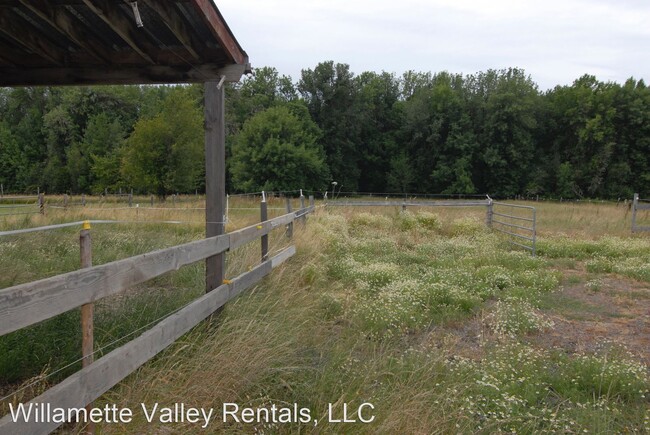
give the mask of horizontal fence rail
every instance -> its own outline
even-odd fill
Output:
[[[0,290],[0,336],[49,318],[85,304],[119,292],[134,285],[141,283],[189,264],[238,247],[268,233],[275,228],[293,221],[297,212],[288,214],[226,234],[196,241],[92,267]],[[29,311],[30,316],[25,316],[25,311]]]
[[[304,198],[301,197],[301,208],[293,213],[288,202],[287,207],[288,213],[232,232],[104,264],[0,290],[0,335],[7,334],[79,307],[87,307],[100,299],[193,263],[236,248],[254,240],[267,238],[271,230],[285,226],[288,236],[295,220],[305,223],[305,216],[315,210],[312,197],[308,207],[304,207]],[[164,319],[138,337],[88,365],[26,404],[48,404],[53,407],[66,409],[83,408],[89,404],[229,301],[259,281],[297,252],[293,244],[269,259],[267,255],[262,262],[247,272],[229,280],[225,280],[214,289]],[[63,423],[47,421],[26,421],[20,418],[14,421],[11,412],[0,419],[0,434],[27,433],[33,434],[50,433]],[[80,225],[76,222],[44,227],[48,229]],[[90,221],[83,221],[82,236],[90,227]],[[114,223],[117,221],[96,221],[96,223]],[[92,341],[88,350],[92,353]],[[41,227],[33,230],[45,230]]]
[[[34,404],[49,403],[56,407],[65,409],[82,408],[95,400],[126,377],[213,313],[219,308],[270,273],[272,269],[278,266],[295,253],[295,247],[291,246],[267,261],[211,291],[165,319],[135,339],[107,354],[32,400]],[[34,434],[49,433],[62,424],[50,421],[41,422],[18,420],[14,422],[9,414],[0,419],[0,434]]]
[[[650,210],[650,199],[643,199],[639,198],[639,194],[635,193],[633,198],[632,207],[632,232],[645,232],[650,231],[650,226],[638,225],[637,220],[638,217],[637,214],[638,211]]]
[[[500,233],[507,235],[510,243],[514,245],[530,251],[534,257],[536,254],[536,211],[535,207],[519,205],[493,201],[489,199],[487,223],[492,229]],[[501,212],[494,211],[495,207]],[[521,213],[528,215],[523,217]],[[517,212],[521,214],[514,214]],[[529,223],[527,227],[526,222]]]
[[[437,206],[446,207],[461,207],[465,206],[469,207],[482,206],[487,206],[489,201],[465,201],[461,200],[447,201],[415,201],[407,200],[397,201],[399,200],[388,201],[384,200],[372,201],[342,200],[335,200],[326,202],[326,206],[361,206],[365,207],[370,206],[390,206],[413,207],[421,206],[424,207],[433,207]]]

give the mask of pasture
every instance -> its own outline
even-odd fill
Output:
[[[205,430],[192,423],[152,426],[140,413],[128,425],[104,424],[101,433],[147,432],[206,433],[471,433],[484,432],[647,433],[650,429],[650,234],[631,234],[629,210],[622,204],[517,202],[538,208],[538,257],[516,249],[485,226],[485,208],[410,208],[403,214],[399,208],[319,208],[305,227],[295,226],[296,256],[250,291],[228,304],[210,323],[206,321],[104,396],[99,402],[137,409],[140,403],[175,404],[220,409],[222,403],[231,402],[250,407],[291,406],[307,407],[318,423],[243,423],[215,420]],[[153,208],[104,205],[47,210],[46,214],[0,218],[0,231],[88,219],[120,220],[119,224],[94,225],[92,232],[95,265],[203,237],[204,226],[201,198]],[[78,312],[72,312],[0,338],[0,397],[24,387],[0,405],[3,415],[8,403],[26,400],[73,369],[79,354]],[[203,265],[192,265],[143,285],[127,295],[109,297],[97,306],[96,347],[106,352],[119,341],[178,308],[203,292]],[[79,268],[78,227],[0,237],[0,288]],[[227,230],[251,224],[260,217],[256,198],[232,199]],[[364,402],[374,405],[372,423],[327,422],[328,407],[341,414],[344,403],[353,410]],[[229,258],[227,276],[235,275],[259,261],[259,243],[253,243]],[[269,202],[269,217],[283,214],[284,199]],[[287,243],[283,233],[271,237],[270,250],[279,250]]]

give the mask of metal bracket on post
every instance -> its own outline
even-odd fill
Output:
[[[225,81],[226,77],[225,75],[222,75],[217,85],[217,89],[221,89],[222,86]]]

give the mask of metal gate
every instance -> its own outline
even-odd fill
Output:
[[[531,251],[532,255],[536,256],[536,211],[535,207],[510,204],[494,201],[488,197],[489,201],[487,217],[487,222],[488,226],[495,230],[508,236],[510,243],[527,250]]]

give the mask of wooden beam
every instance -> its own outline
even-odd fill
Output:
[[[82,370],[72,375],[34,399],[29,403],[44,404],[63,409],[81,408],[95,400],[135,370],[178,339],[230,300],[236,297],[242,292],[259,281],[284,261],[295,253],[295,247],[291,246],[270,260],[239,276],[230,283],[221,285],[213,291],[204,295],[162,321],[135,339],[109,353]],[[46,434],[53,431],[62,424],[51,420],[43,422],[12,420],[11,414],[7,414],[0,421],[0,434]]]
[[[125,290],[130,287],[178,269],[183,266],[212,257],[229,249],[231,241],[234,249],[294,220],[295,212],[268,220],[259,229],[257,224],[226,234],[188,243],[93,267],[55,276],[37,281],[23,284],[0,290],[0,336],[50,318],[82,305]]]
[[[224,98],[225,88],[215,81],[205,82],[204,89],[205,146],[206,184],[206,237],[218,236],[225,233],[225,207],[226,203],[225,190],[225,114]],[[209,292],[221,285],[225,276],[225,255],[219,254],[206,259],[206,292]]]
[[[231,60],[238,64],[243,65],[248,64],[248,56],[241,48],[212,0],[191,0],[191,2],[212,33],[218,40],[220,45]]]
[[[13,40],[21,46],[45,59],[51,63],[61,66],[66,64],[67,52],[43,37],[34,26],[22,17],[15,13],[9,9],[0,9],[0,31]]]
[[[227,81],[235,82],[239,80],[244,72],[245,65],[232,65],[224,67],[212,64],[207,64],[196,67],[187,64],[174,66],[151,65],[140,67],[133,67],[105,66],[82,68],[14,68],[7,67],[0,68],[0,86],[81,85],[118,84],[153,84],[176,83],[201,83],[211,80],[218,80],[224,75]]]
[[[42,0],[20,0],[21,4],[45,21],[64,35],[72,40],[76,44],[86,50],[88,54],[104,63],[108,63],[110,59],[110,54],[99,40],[89,32],[85,30],[85,26],[62,6],[53,6],[50,1]]]
[[[83,0],[85,4],[128,44],[134,50],[144,59],[151,64],[155,64],[155,62],[149,54],[150,46],[146,41],[145,33],[138,31],[134,20],[126,17],[116,3],[105,0]]]
[[[157,13],[163,20],[165,24],[187,50],[196,60],[200,60],[200,54],[203,50],[203,45],[187,25],[176,9],[173,2],[158,0],[141,0]]]
[[[229,240],[226,235],[161,250],[150,253],[60,275],[53,277],[0,290],[0,336],[49,318],[85,304],[122,291],[130,287],[205,258],[227,249]]]

